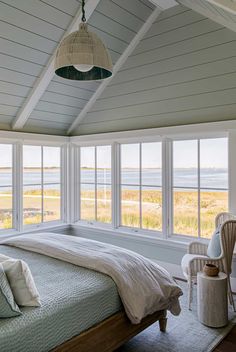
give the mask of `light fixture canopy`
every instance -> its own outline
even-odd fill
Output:
[[[55,64],[55,73],[59,76],[67,79],[84,81],[91,80],[99,80],[107,78],[112,75],[112,63],[110,55],[100,38],[94,33],[89,31],[86,23],[84,8],[84,1],[82,1],[82,22],[80,23],[79,30],[72,33],[63,39],[56,53]]]

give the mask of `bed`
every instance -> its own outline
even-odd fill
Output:
[[[37,308],[21,307],[23,315],[13,318],[0,320],[0,352],[41,352],[45,351],[64,352],[69,351],[88,352],[96,350],[100,352],[109,352],[113,351],[125,342],[156,321],[159,321],[161,331],[165,331],[166,325],[166,308],[146,316],[139,324],[131,324],[125,313],[116,285],[111,277],[102,273],[44,255],[19,248],[12,247],[1,244],[0,253],[26,261],[30,268],[40,295],[42,306]]]

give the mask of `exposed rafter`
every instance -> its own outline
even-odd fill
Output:
[[[37,80],[30,94],[20,109],[13,123],[12,128],[16,130],[22,128],[26,123],[35,107],[44,93],[52,79],[54,75],[54,61],[57,48],[56,49],[50,58],[47,64],[43,70],[40,76]],[[65,36],[78,29],[78,26],[81,20],[81,7],[77,12],[75,16],[69,26],[64,36]],[[89,19],[96,8],[100,0],[87,0],[85,7],[87,21]]]
[[[79,114],[70,127],[67,132],[67,134],[71,134],[78,126],[103,92],[108,85],[115,76],[118,71],[123,65],[127,59],[150,28],[153,23],[162,11],[160,7],[156,7],[141,28],[127,47],[116,63],[113,68],[113,75],[109,78],[103,81]]]
[[[163,10],[165,10],[175,6],[178,5],[177,1],[173,0],[148,0],[156,6],[162,9]]]
[[[218,11],[215,11],[215,9],[216,3],[214,6],[211,1],[210,3],[208,0],[178,0],[178,4],[179,3],[197,12],[206,17],[235,32],[236,32],[236,22],[234,22],[231,18],[227,18],[227,15],[228,11],[222,9],[222,12]],[[219,10],[221,10],[220,7]]]

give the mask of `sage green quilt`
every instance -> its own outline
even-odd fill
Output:
[[[122,309],[122,304],[119,297],[116,286],[111,278],[103,274],[38,254],[16,248],[0,245],[0,253],[8,256],[26,261],[30,268],[40,295],[42,306],[37,308],[25,307],[20,307],[23,314],[18,317],[4,319],[0,319],[0,352],[44,352],[49,351],[56,346],[98,323]]]

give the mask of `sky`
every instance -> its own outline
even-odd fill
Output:
[[[202,139],[200,142],[200,163],[202,168],[227,168],[228,161],[227,150],[227,138],[218,138],[216,139]],[[187,141],[175,141],[173,144],[173,159],[174,167],[179,168],[192,168],[197,166],[198,155],[197,154],[197,140],[189,140]],[[142,163],[144,168],[157,168],[161,167],[161,142],[156,142],[154,143],[142,143]],[[139,146],[138,142],[133,144],[123,144],[121,147],[121,166],[125,168],[136,168],[139,164]],[[82,167],[87,167],[91,168],[94,167],[95,159],[95,147],[83,147],[81,150],[81,163]],[[110,147],[106,146],[99,146],[97,149],[97,153],[98,167],[108,168],[110,164]]]
[[[41,147],[39,146],[24,146],[23,148],[24,162],[24,166],[29,167],[40,167],[41,163]],[[50,166],[55,167],[60,165],[60,148],[56,147],[44,147],[44,166],[46,167]],[[12,161],[12,146],[8,144],[0,144],[0,168],[3,167],[11,167]]]
[[[218,138],[216,139],[203,139],[200,143],[201,167],[222,168],[227,168],[227,138]],[[173,153],[174,165],[177,168],[189,168],[196,167],[197,163],[197,144],[196,140],[186,141],[175,141],[173,144],[174,155]],[[158,141],[154,143],[143,143],[142,148],[142,162],[144,168],[152,168],[161,167],[161,145]],[[139,144],[125,144],[121,146],[121,153],[122,167],[126,168],[128,167],[133,168],[139,166]],[[39,167],[41,163],[41,148],[38,146],[24,146],[24,166],[29,167]],[[59,165],[60,159],[60,148],[52,147],[44,147],[44,164],[47,168],[49,166],[55,167]],[[101,168],[111,168],[111,160],[110,156],[111,150],[111,146],[99,146],[97,149],[97,166]],[[81,166],[94,167],[95,159],[95,147],[83,147],[81,150]],[[0,167],[7,167],[11,166],[12,146],[5,144],[0,144]]]

